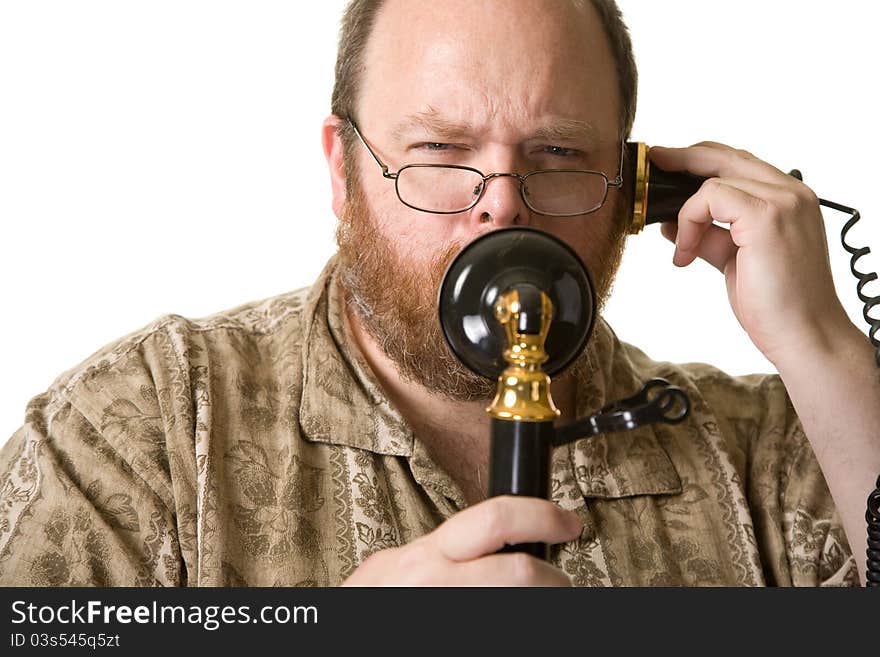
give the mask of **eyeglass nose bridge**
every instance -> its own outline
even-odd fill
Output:
[[[502,172],[497,172],[483,175],[481,183],[475,187],[473,192],[477,199],[473,202],[476,203],[481,198],[487,186],[488,181],[494,178],[503,177],[511,177],[517,179],[520,184],[520,191],[522,195],[525,189],[524,187],[525,177],[515,172],[510,172],[506,173]]]

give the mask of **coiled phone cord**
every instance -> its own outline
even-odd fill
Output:
[[[859,211],[820,198],[821,205],[852,215],[841,230],[841,241],[843,248],[851,255],[850,269],[854,277],[858,279],[857,294],[863,305],[863,317],[869,326],[868,336],[872,344],[876,348],[875,357],[876,364],[880,367],[880,341],[875,337],[880,327],[880,319],[872,318],[869,313],[872,309],[880,304],[880,294],[869,296],[862,289],[870,282],[878,279],[877,272],[862,272],[856,268],[856,263],[861,257],[870,253],[870,247],[855,248],[846,242],[846,234],[860,218]],[[878,477],[874,491],[868,496],[866,513],[867,531],[867,560],[866,587],[880,587],[880,477]]]
[[[850,264],[851,273],[857,280],[857,294],[863,305],[863,316],[869,327],[868,336],[871,343],[875,348],[875,362],[880,368],[880,341],[876,336],[880,328],[880,318],[871,318],[870,311],[880,304],[880,294],[869,296],[863,290],[869,282],[879,279],[876,272],[862,272],[856,268],[857,260],[870,253],[870,247],[853,247],[846,241],[847,234],[860,219],[860,213],[855,209],[824,199],[819,199],[820,205],[851,215],[843,227],[840,237],[843,248],[851,255]],[[880,587],[880,477],[878,477],[874,491],[868,496],[866,515],[867,529],[866,572],[866,587]],[[802,181],[802,174],[797,170],[793,170],[789,174]]]
[[[869,296],[862,289],[870,282],[878,279],[877,272],[862,272],[856,268],[856,262],[871,251],[869,247],[856,248],[847,243],[846,238],[847,233],[860,218],[859,211],[838,204],[820,199],[822,205],[852,215],[841,230],[841,242],[844,249],[851,255],[850,268],[853,275],[858,279],[857,288],[858,297],[863,304],[863,317],[870,327],[868,336],[872,344],[876,349],[875,356],[876,363],[880,368],[880,341],[875,337],[880,327],[880,319],[872,318],[869,313],[872,309],[880,304],[880,294]],[[878,477],[874,491],[868,496],[866,515],[868,540],[867,545],[867,562],[866,587],[880,587],[880,477]]]

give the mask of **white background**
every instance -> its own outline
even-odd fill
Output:
[[[170,312],[196,317],[310,284],[334,249],[329,184],[319,140],[320,121],[328,114],[341,0],[310,2],[0,0],[0,283],[3,293],[0,327],[0,444],[21,424],[26,401],[102,345]],[[634,137],[650,144],[679,146],[710,138],[744,148],[786,170],[797,166],[820,196],[858,207],[865,218],[853,241],[880,249],[878,186],[877,3],[854,0],[827,2],[740,0],[733,2],[620,0],[633,37],[640,76],[639,105]],[[656,228],[631,241],[607,315],[619,335],[658,359],[710,362],[734,373],[772,370],[745,335],[730,311],[721,275],[701,261],[682,271],[671,266],[672,249]],[[853,320],[861,322],[846,257],[837,240],[842,215],[825,213],[837,289]],[[870,255],[870,269],[877,269],[877,254]]]

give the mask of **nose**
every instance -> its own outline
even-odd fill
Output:
[[[490,224],[494,227],[504,227],[514,225],[528,225],[532,222],[530,212],[522,197],[520,181],[516,173],[494,173],[488,175],[482,197],[471,210],[471,218],[473,223],[484,228]]]

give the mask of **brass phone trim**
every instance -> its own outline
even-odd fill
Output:
[[[650,164],[648,156],[649,148],[644,142],[638,142],[637,147],[636,177],[634,189],[633,217],[629,232],[631,234],[637,234],[643,230],[646,224],[646,220],[648,199],[648,186],[650,171]]]

